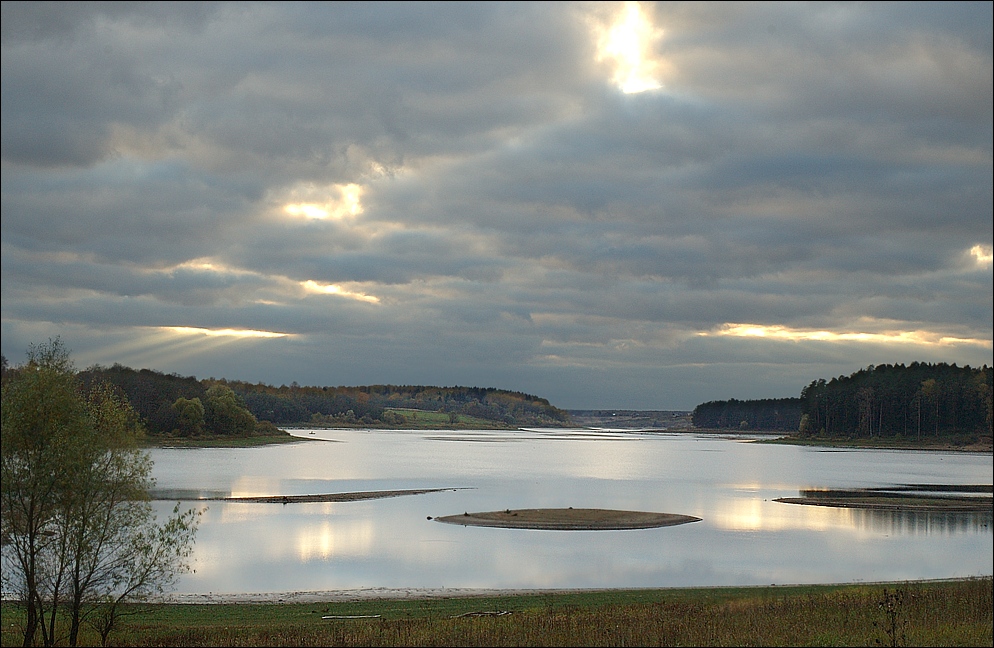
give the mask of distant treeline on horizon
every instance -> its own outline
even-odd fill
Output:
[[[126,395],[151,435],[199,436],[204,434],[234,436],[271,432],[278,426],[303,425],[347,425],[398,426],[406,423],[402,410],[417,410],[449,414],[453,423],[462,415],[505,425],[565,425],[570,420],[567,412],[551,405],[546,399],[528,394],[493,388],[380,385],[346,387],[285,385],[279,386],[211,378],[202,380],[145,369],[137,370],[117,364],[110,367],[94,366],[79,373],[84,385],[100,380],[115,385]]]
[[[406,409],[446,414],[453,425],[464,416],[504,426],[564,426],[572,424],[570,412],[552,406],[547,399],[524,393],[493,388],[393,385],[304,387],[294,383],[277,387],[260,383],[188,377],[146,369],[137,370],[117,364],[110,367],[94,366],[78,373],[84,387],[103,381],[117,386],[130,402],[150,434],[188,436],[210,435],[243,436],[276,432],[277,426],[308,425],[334,425],[404,426]],[[797,398],[710,401],[696,406],[690,418],[696,428],[764,430],[799,434],[803,436],[931,438],[956,435],[991,435],[994,369],[985,365],[980,368],[941,363],[918,363],[870,366],[848,376],[811,381]],[[647,412],[634,410],[573,410],[578,417],[624,413],[643,418]],[[9,371],[4,357],[4,378]]]
[[[985,365],[981,369],[942,363],[934,364],[916,362],[909,365],[873,365],[847,376],[815,380],[801,390],[800,398],[710,401],[697,406],[692,415],[693,425],[700,428],[766,430],[798,433],[803,436],[884,437],[911,437],[920,438],[956,435],[990,435],[992,427],[992,384],[994,369]]]

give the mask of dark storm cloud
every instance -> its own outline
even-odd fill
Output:
[[[990,364],[992,330],[992,11],[989,3],[768,5],[659,3],[642,7],[663,33],[653,47],[661,90],[625,95],[611,83],[611,61],[599,60],[594,23],[609,19],[618,5],[545,3],[146,3],[4,3],[2,35],[2,260],[4,354],[15,360],[38,336],[61,334],[86,360],[273,382],[344,384],[389,382],[492,385],[540,393],[562,406],[688,407],[713,398],[795,395],[802,384],[876,363],[921,360]],[[261,341],[173,340],[157,326],[276,331],[291,337]],[[798,334],[791,340],[715,335],[731,323],[785,328]],[[883,335],[866,342],[804,340],[809,331]],[[286,208],[301,203],[330,214],[314,220]],[[934,342],[887,342],[902,332],[916,332]]]

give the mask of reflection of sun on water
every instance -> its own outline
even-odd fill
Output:
[[[718,527],[739,531],[775,531],[791,529],[826,530],[835,527],[852,525],[852,513],[845,509],[827,507],[805,506],[763,501],[759,497],[722,501],[721,507],[710,516]]]
[[[241,476],[234,481],[231,487],[231,497],[252,497],[269,496],[278,494],[279,482],[270,478],[255,476]]]
[[[364,556],[370,553],[373,541],[374,531],[372,522],[368,520],[348,521],[329,521],[331,520],[300,529],[296,539],[297,549],[300,560],[306,562],[311,560],[347,556]]]

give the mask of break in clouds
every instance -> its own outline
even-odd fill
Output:
[[[875,364],[920,361],[992,364],[992,11],[990,3],[769,5],[652,3],[59,4],[2,3],[2,339],[4,356],[19,363],[28,345],[59,334],[82,366],[97,363],[272,383],[347,385],[378,383],[493,386],[539,394],[561,407],[688,409],[710,399],[796,396],[804,384]]]

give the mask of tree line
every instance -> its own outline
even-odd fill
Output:
[[[848,436],[852,437],[895,436],[922,438],[966,434],[991,434],[992,418],[992,382],[994,371],[991,367],[974,368],[943,363],[933,364],[915,362],[910,365],[871,365],[849,376],[813,381],[802,390],[803,412],[798,431],[804,435]]]
[[[203,435],[244,436],[275,433],[277,426],[302,425],[346,425],[399,426],[405,423],[404,415],[396,410],[411,409],[446,413],[453,417],[465,415],[513,426],[534,425],[561,425],[569,422],[568,413],[553,406],[546,399],[523,393],[492,388],[419,386],[415,385],[328,386],[272,385],[212,378],[203,380],[146,369],[137,370],[117,364],[110,367],[94,366],[79,374],[85,384],[103,382],[115,385],[129,400],[151,435],[199,436]]]
[[[733,399],[720,401],[712,401],[698,405],[691,414],[694,427],[727,429],[731,428],[755,430],[794,431],[798,429],[802,414],[802,398],[781,398],[779,399],[744,400]]]
[[[979,368],[942,363],[935,364],[915,362],[909,365],[899,364],[871,365],[848,376],[815,380],[803,388],[799,398],[713,401],[698,405],[691,416],[696,427],[758,429],[796,432],[803,436],[858,437],[913,437],[918,439],[958,435],[990,435],[992,427],[992,381],[994,369],[985,365]]]

